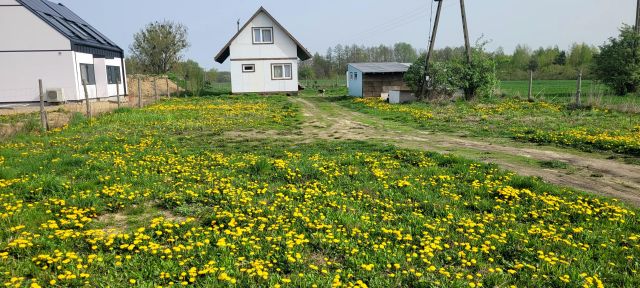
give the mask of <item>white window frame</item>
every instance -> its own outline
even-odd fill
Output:
[[[290,63],[275,63],[271,64],[271,75],[272,80],[292,80],[293,78],[293,65]],[[282,67],[282,77],[276,77],[275,68],[278,67]],[[289,67],[289,76],[286,75],[287,70],[286,67]]]
[[[253,44],[273,44],[274,40],[273,27],[253,27],[252,30],[252,40]],[[264,41],[264,31],[269,31],[271,36],[271,37],[270,41]]]
[[[245,73],[252,73],[256,71],[255,66],[255,64],[242,64],[242,72]],[[252,68],[248,70],[244,68],[248,68],[250,67]]]

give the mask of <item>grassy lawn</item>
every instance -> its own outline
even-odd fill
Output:
[[[539,143],[548,143],[579,148],[586,151],[602,150],[640,157],[640,115],[595,108],[591,109],[572,109],[556,103],[539,101],[533,103],[515,99],[485,99],[470,103],[461,101],[441,104],[415,103],[403,105],[391,105],[376,99],[353,99],[345,98],[342,104],[361,112],[375,115],[384,119],[405,123],[411,126],[427,130],[460,134],[475,137],[504,137]]]
[[[582,87],[583,102],[590,105],[624,111],[640,112],[640,96],[635,95],[619,96],[615,96],[608,87],[600,83],[590,80],[584,80]],[[577,84],[575,80],[534,80],[533,93],[537,99],[542,99],[549,102],[560,104],[565,104],[574,102],[577,88]],[[528,94],[528,81],[501,81],[499,88],[500,92],[508,96],[526,98]]]
[[[347,286],[358,287],[496,287],[598,287],[599,283],[616,287],[640,287],[640,236],[638,211],[618,202],[548,185],[534,178],[521,177],[489,165],[475,163],[449,155],[419,152],[363,142],[314,142],[302,144],[276,138],[268,140],[249,140],[225,135],[269,130],[284,134],[296,132],[301,120],[297,107],[283,97],[228,97],[173,99],[138,110],[122,109],[89,122],[78,120],[64,130],[43,135],[23,135],[0,144],[0,280],[7,286],[120,286],[275,287]]]

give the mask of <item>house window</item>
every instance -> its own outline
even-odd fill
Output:
[[[253,28],[253,43],[256,44],[273,44],[273,28],[269,27],[267,28]]]
[[[292,64],[272,64],[272,79],[275,80],[291,80],[292,78]]]
[[[243,64],[242,67],[242,72],[244,73],[248,73],[255,72],[255,64]]]
[[[349,72],[349,80],[354,80],[354,73],[353,72]]]
[[[353,75],[354,73],[354,80],[358,80],[358,72],[354,72]]]
[[[82,83],[80,84],[94,85],[96,84],[95,78],[95,74],[94,65],[92,64],[80,64],[80,71]]]
[[[108,84],[120,84],[121,80],[120,66],[107,66],[107,72]]]

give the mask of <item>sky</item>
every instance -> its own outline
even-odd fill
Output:
[[[206,68],[229,69],[228,62],[221,65],[214,62],[213,58],[235,33],[237,18],[243,25],[259,7],[263,6],[312,53],[325,54],[328,48],[338,44],[379,45],[392,45],[398,42],[407,42],[418,48],[427,48],[431,15],[435,15],[435,7],[430,0],[273,0],[269,1],[249,0],[222,1],[218,0],[101,0],[57,0],[75,12],[128,52],[134,34],[153,21],[169,20],[179,22],[188,27],[191,46],[184,53],[185,59],[193,59]],[[635,23],[636,0],[465,0],[471,41],[475,42],[479,38],[489,41],[488,49],[493,50],[501,46],[508,54],[519,44],[525,44],[533,48],[555,46],[566,50],[575,42],[583,42],[593,45],[601,45],[610,37],[617,35],[619,27],[624,23],[631,24]],[[436,48],[464,45],[459,0],[444,0],[440,26],[436,41]]]

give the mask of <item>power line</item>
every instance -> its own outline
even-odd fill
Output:
[[[390,27],[397,27],[398,24],[405,25],[412,22],[411,20],[417,17],[421,17],[426,11],[427,5],[422,5],[413,9],[409,13],[404,13],[387,21],[378,24],[360,32],[353,34],[343,40],[352,40],[356,37],[363,38],[363,36],[368,36],[375,32],[379,32],[380,29],[384,29]]]
[[[350,40],[353,41],[361,40],[373,34],[378,34],[387,32],[392,31],[399,28],[423,19],[423,17],[427,15],[427,11],[421,11],[420,13],[410,17],[408,17],[404,19],[403,20],[379,29],[372,31],[368,33],[362,34],[358,37],[354,37]]]

